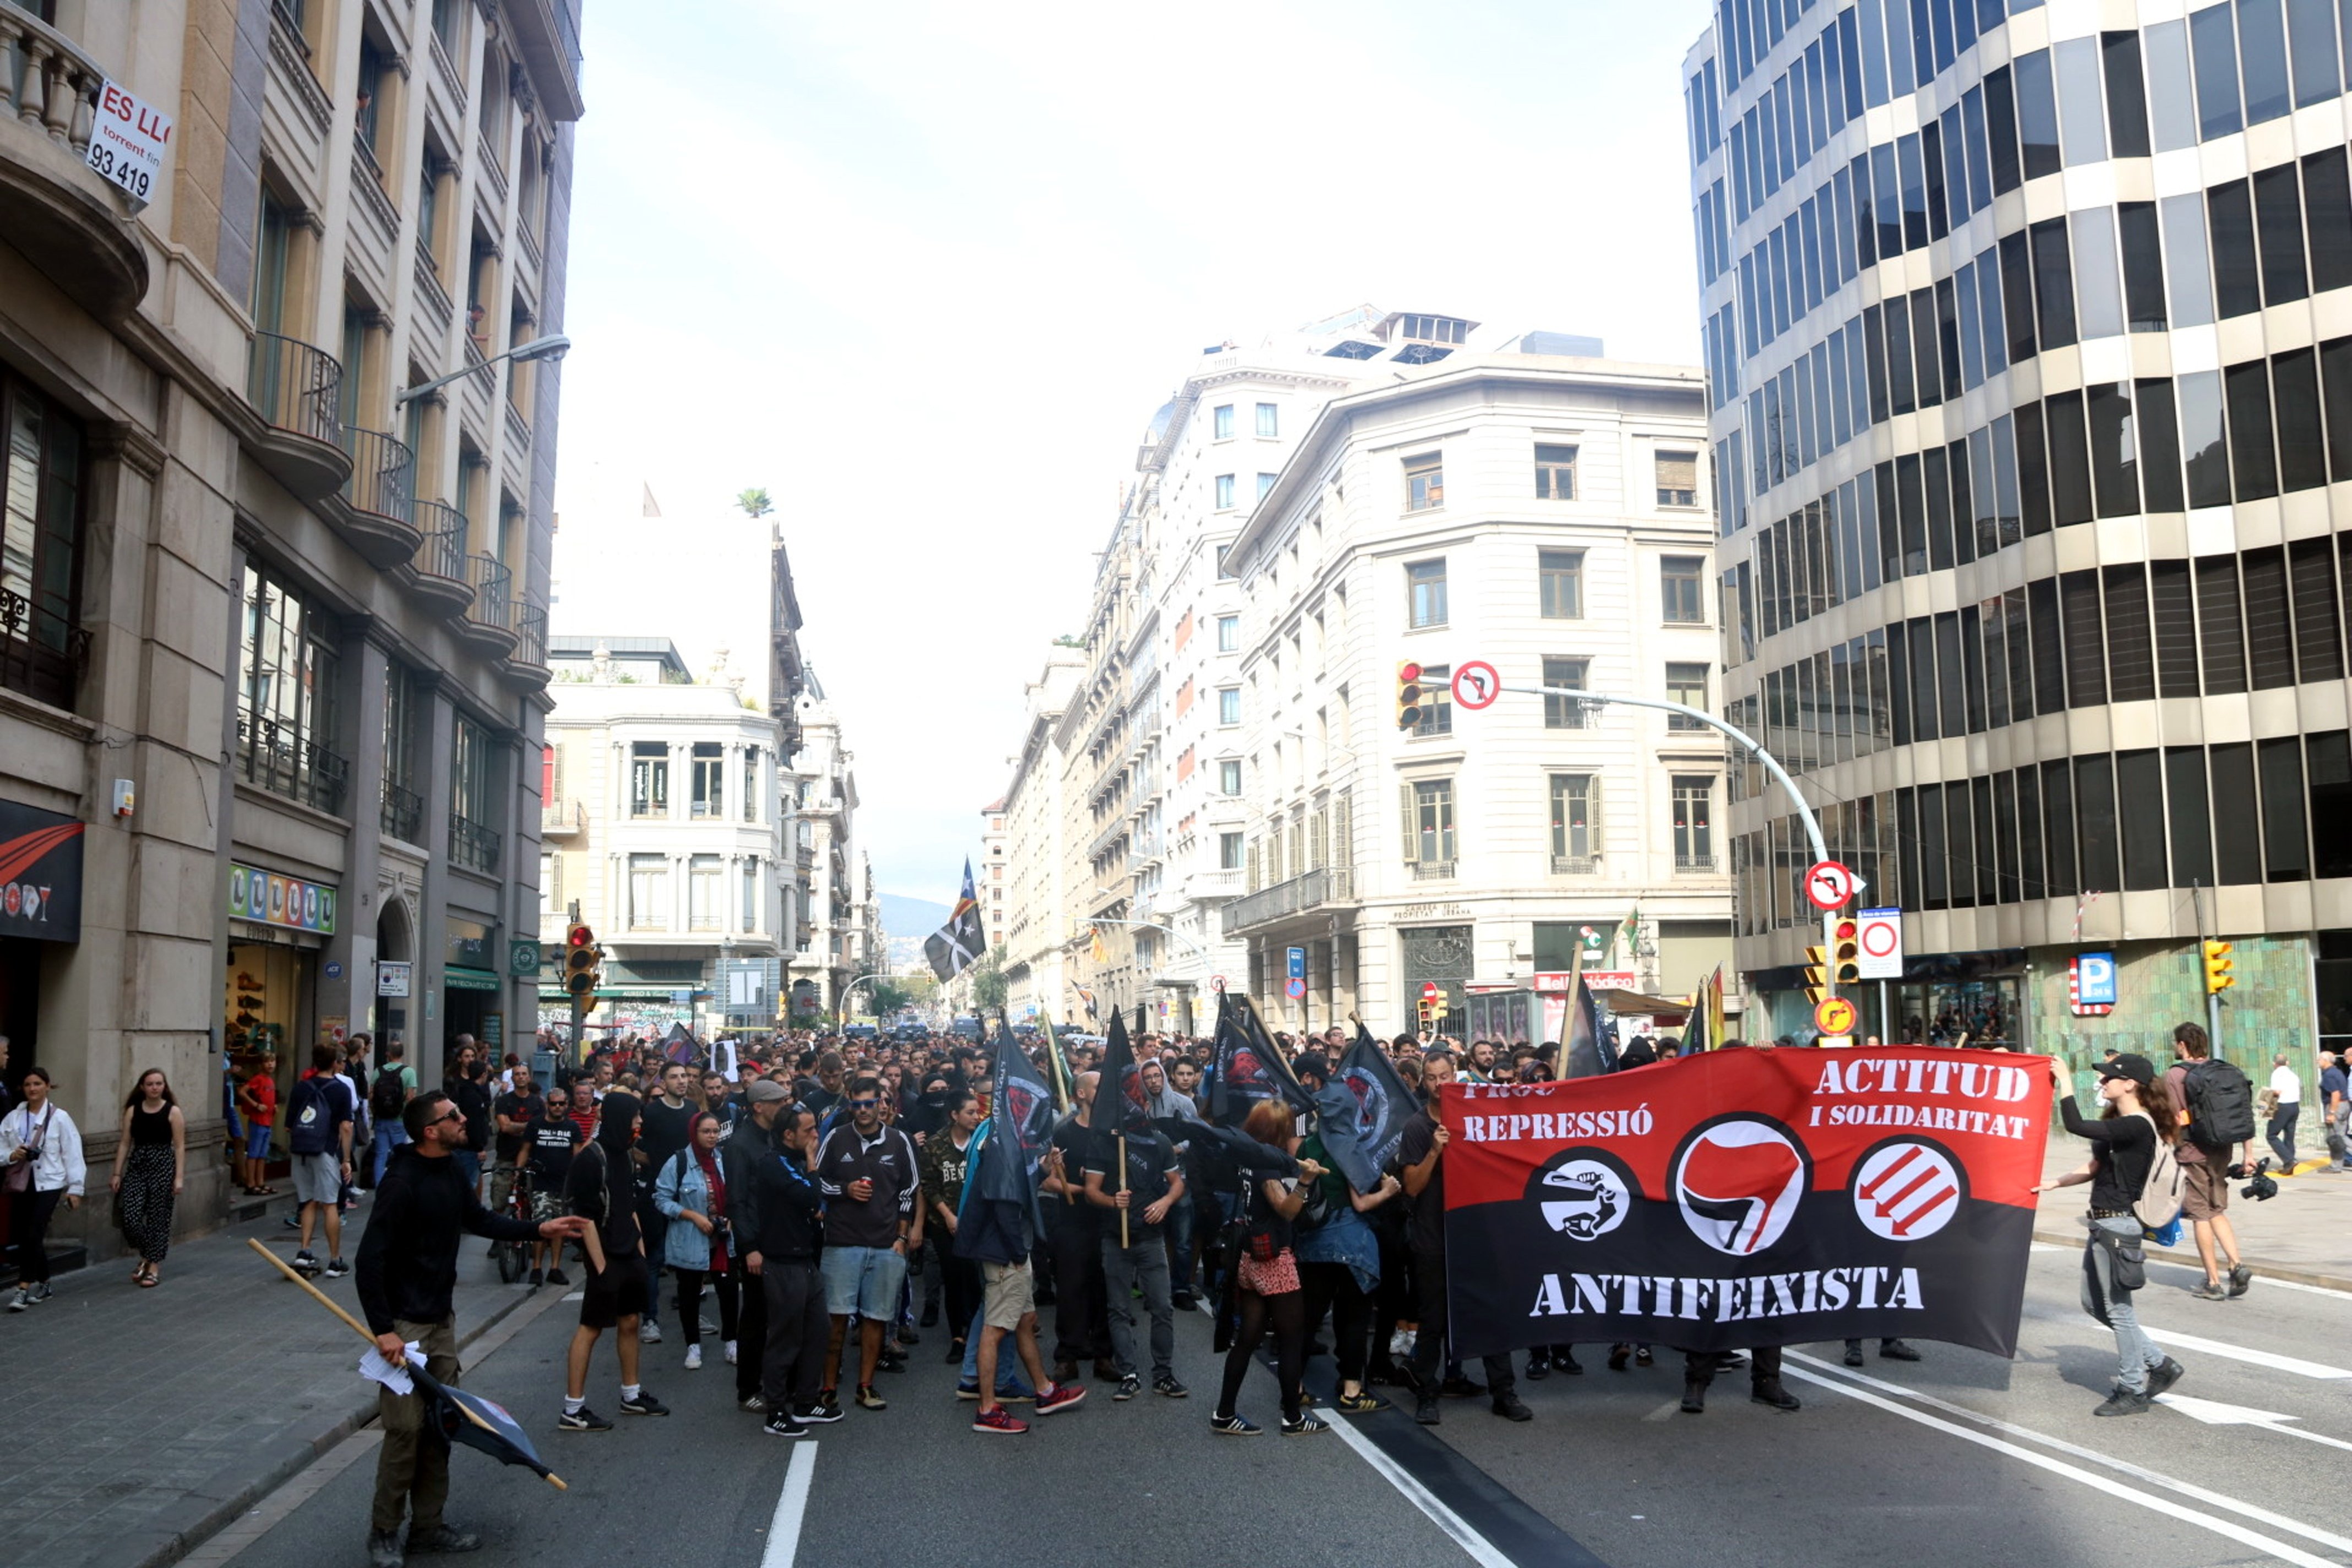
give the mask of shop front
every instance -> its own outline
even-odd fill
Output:
[[[320,1039],[340,1038],[346,1021],[321,1019],[317,1005],[321,952],[336,931],[340,893],[333,886],[232,861],[229,879],[229,924],[223,994],[223,1035],[236,1083],[247,1082],[271,1057],[281,1113],[294,1082],[307,1068],[309,1048]],[[282,1174],[287,1150],[280,1114],[269,1173]]]
[[[22,1072],[38,1059],[44,972],[55,970],[79,938],[85,825],[76,818],[0,799],[0,1033],[11,1041],[7,1062],[0,1065],[0,1079],[13,1103]],[[0,1247],[8,1242],[6,1207],[0,1205]]]
[[[506,987],[497,966],[500,958],[495,925],[451,913],[446,922],[446,951],[443,970],[443,1050],[453,1058],[458,1035],[469,1036],[494,1064],[507,1052],[503,996]],[[436,1071],[443,1061],[434,1062]]]

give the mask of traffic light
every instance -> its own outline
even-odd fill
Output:
[[[2217,941],[2207,941],[2202,943],[2202,957],[2205,990],[2210,994],[2234,986],[2233,966],[2229,955],[2232,951],[2232,943]]]
[[[600,967],[603,954],[591,928],[584,923],[573,922],[568,928],[566,937],[564,983],[569,994],[580,998],[592,998],[601,983]]]
[[[1804,949],[1805,963],[1802,972],[1803,988],[1810,1003],[1819,1004],[1827,994],[1828,975],[1828,950],[1822,946],[1809,946]]]
[[[1423,689],[1421,684],[1422,666],[1414,661],[1402,661],[1397,668],[1396,708],[1397,729],[1411,731],[1422,723],[1426,713]]]
[[[1825,920],[1827,944],[1829,948],[1832,978],[1836,984],[1842,986],[1859,983],[1858,921],[1849,915],[1832,915]]]

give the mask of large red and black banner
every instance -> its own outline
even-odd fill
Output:
[[[1452,1334],[1457,1355],[1556,1343],[1633,1341],[1701,1351],[1897,1334],[2013,1354],[2050,1110],[2044,1059],[1996,1051],[1911,1047],[1868,1051],[1735,1048],[1594,1078],[1526,1085],[1448,1084],[1441,1092]]]

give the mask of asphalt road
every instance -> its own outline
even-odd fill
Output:
[[[2352,1359],[2346,1295],[2263,1281],[2234,1303],[2191,1300],[2187,1272],[2155,1264],[2143,1318],[2189,1371],[2175,1396],[2197,1402],[2117,1422],[2091,1416],[2110,1382],[2113,1341],[2075,1306],[2075,1254],[2038,1247],[2015,1362],[1931,1343],[1922,1363],[1843,1369],[1835,1344],[1791,1351],[1790,1383],[1806,1407],[1787,1415],[1748,1403],[1742,1373],[1718,1379],[1705,1416],[1679,1415],[1679,1358],[1612,1374],[1595,1346],[1582,1375],[1520,1385],[1537,1420],[1522,1426],[1494,1418],[1481,1401],[1449,1402],[1434,1432],[1396,1412],[1352,1420],[1348,1436],[1219,1438],[1205,1426],[1217,1373],[1205,1316],[1180,1320],[1178,1370],[1194,1396],[1113,1404],[1107,1387],[1019,1439],[972,1434],[935,1331],[887,1386],[887,1412],[859,1411],[799,1442],[763,1437],[756,1416],[732,1409],[730,1368],[683,1372],[678,1337],[646,1351],[646,1384],[677,1411],[592,1436],[554,1430],[572,1306],[541,1301],[467,1373],[467,1384],[516,1412],[572,1489],[564,1493],[467,1450],[457,1454],[451,1519],[489,1538],[479,1562],[518,1565],[595,1562],[848,1568],[1114,1556],[1143,1563],[1221,1568],[1234,1562],[1378,1568],[1465,1563],[1675,1568],[1689,1564],[2017,1564],[2169,1568],[2246,1563],[2352,1563],[2352,1494],[2340,1483],[2352,1438]],[[362,1562],[374,1456],[363,1432],[267,1503],[242,1531],[189,1560],[199,1568],[310,1568]],[[1274,1380],[1260,1371],[1244,1391],[1243,1411],[1273,1426]],[[607,1348],[591,1377],[591,1404],[613,1415],[616,1374]],[[1328,1360],[1309,1371],[1328,1390]]]

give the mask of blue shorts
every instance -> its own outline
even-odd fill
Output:
[[[246,1148],[247,1158],[265,1161],[269,1157],[272,1136],[274,1127],[270,1125],[254,1125],[247,1129]]]
[[[820,1256],[820,1274],[825,1288],[828,1314],[838,1318],[855,1314],[870,1321],[887,1322],[897,1314],[907,1271],[907,1259],[890,1247],[825,1247]]]

